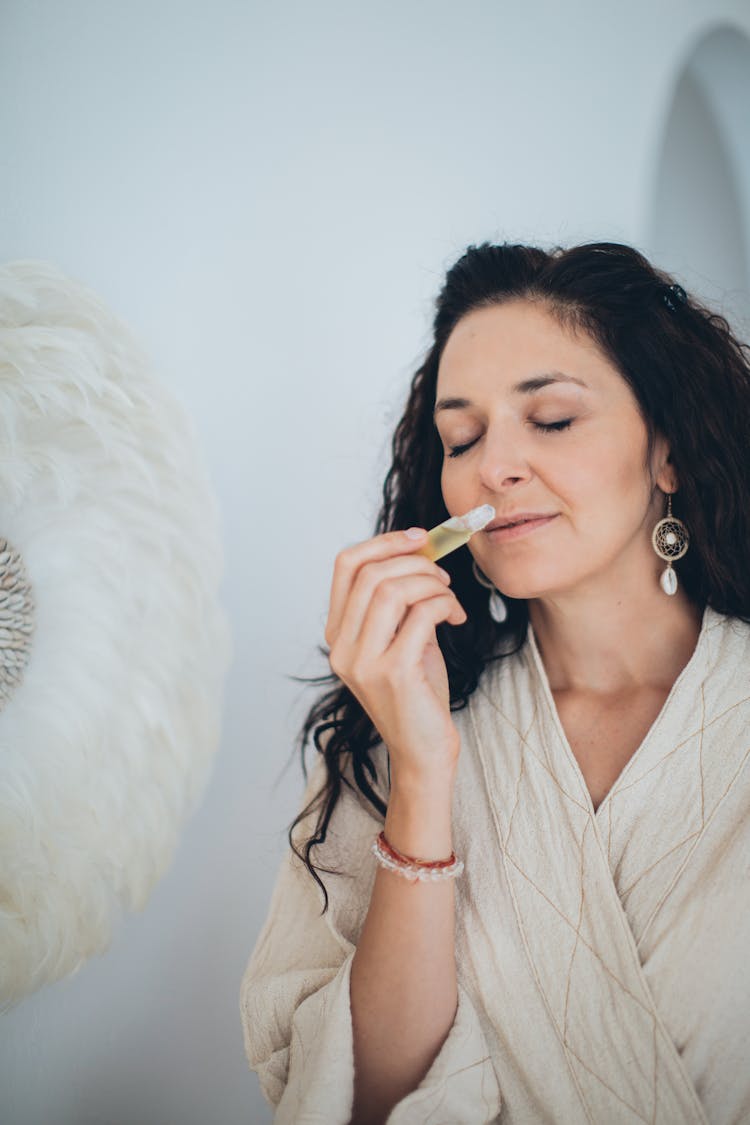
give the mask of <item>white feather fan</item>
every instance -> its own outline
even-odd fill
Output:
[[[108,946],[121,911],[141,908],[173,857],[180,827],[200,797],[219,737],[223,683],[229,659],[229,628],[216,598],[222,567],[217,510],[189,423],[178,405],[153,377],[132,336],[93,293],[42,262],[17,262],[0,268],[0,669],[4,669],[0,694],[0,1005],[7,1007],[35,988],[67,975]]]

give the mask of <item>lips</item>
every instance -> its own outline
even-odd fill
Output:
[[[524,512],[498,518],[485,527],[486,532],[517,525],[523,523],[544,519],[549,519],[558,513],[538,513]]]

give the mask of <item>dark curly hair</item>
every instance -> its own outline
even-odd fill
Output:
[[[564,326],[587,334],[626,380],[638,403],[647,428],[649,457],[658,433],[667,439],[680,487],[674,498],[673,514],[684,519],[690,529],[691,549],[680,564],[680,579],[690,600],[701,607],[707,604],[720,613],[750,620],[750,456],[750,366],[747,346],[735,339],[726,320],[688,295],[668,274],[653,267],[641,253],[627,245],[601,242],[550,250],[514,244],[471,246],[449,270],[436,304],[433,344],[413,378],[405,409],[392,439],[392,463],[386,477],[375,534],[416,526],[428,528],[449,517],[441,493],[442,446],[433,420],[438,367],[445,344],[459,320],[473,310],[518,299],[541,303]],[[310,738],[325,760],[327,782],[295,819],[288,831],[290,845],[322,888],[327,910],[328,894],[311,860],[311,849],[324,842],[343,783],[354,789],[343,770],[348,765],[361,795],[384,817],[387,806],[373,787],[377,775],[370,751],[382,740],[357,698],[333,674],[305,681],[333,685],[309,710],[297,743],[306,779],[305,748]],[[459,627],[437,626],[437,638],[447,666],[452,711],[465,707],[487,663],[518,650],[527,636],[528,612],[526,600],[507,599],[508,620],[498,625],[489,617],[487,595],[472,576],[470,552],[461,550],[440,561],[451,576],[451,587],[469,616]],[[292,836],[297,824],[317,810],[316,830],[299,851]]]

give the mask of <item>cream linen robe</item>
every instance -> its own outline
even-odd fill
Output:
[[[454,714],[463,739],[453,805],[454,847],[467,866],[456,884],[458,1007],[453,1026],[423,1082],[391,1111],[387,1125],[466,1125],[556,1122],[566,1125],[647,1122],[656,1125],[736,1125],[750,1119],[750,626],[706,608],[697,645],[648,734],[596,811],[560,723],[532,629],[519,653],[488,666],[467,708]],[[322,893],[304,868],[286,855],[266,919],[242,982],[241,1009],[247,1055],[268,1101],[277,1106],[275,1123],[335,1125],[349,1122],[353,1091],[353,1055],[349,987],[351,961],[366,913],[377,866],[369,846],[383,822],[363,799],[345,789],[318,861],[350,873],[324,877],[332,905],[321,918]],[[375,750],[382,793],[386,759],[382,745]],[[323,776],[317,763],[307,794],[317,789]]]

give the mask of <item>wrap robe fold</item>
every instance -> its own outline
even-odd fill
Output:
[[[648,733],[596,811],[561,724],[532,629],[519,652],[487,666],[466,709],[453,714],[463,739],[452,805],[454,848],[466,865],[456,884],[456,956],[459,1000],[454,1024],[423,1082],[391,1111],[387,1125],[529,1125],[536,1122],[674,1125],[739,1125],[750,1116],[750,625],[705,608],[697,645]],[[377,866],[369,848],[383,821],[361,795],[344,789],[325,843],[314,861],[344,872],[323,876],[330,896],[329,912],[321,916],[322,893],[291,851],[284,859],[267,917],[241,984],[241,1009],[246,1051],[278,1123],[348,1123],[353,1098],[353,1051],[348,973],[366,913]],[[386,755],[382,744],[374,751],[381,793],[386,796]],[[321,762],[311,774],[308,797],[321,786]]]

